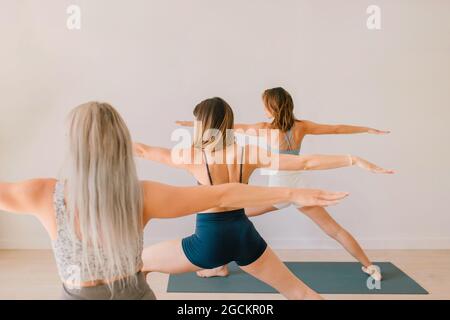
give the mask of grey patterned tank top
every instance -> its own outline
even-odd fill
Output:
[[[100,270],[96,273],[98,279],[92,279],[89,270],[94,270],[94,256],[92,252],[88,252],[88,265],[82,265],[81,259],[82,244],[80,240],[71,236],[71,230],[69,230],[68,217],[65,204],[64,185],[63,181],[57,181],[53,196],[53,200],[56,216],[57,238],[52,243],[55,258],[59,274],[62,281],[66,283],[70,283],[87,282],[95,280],[108,280]],[[140,270],[143,264],[141,258],[143,246],[143,236],[141,236],[138,249],[139,254],[136,258],[136,272]],[[118,275],[113,278],[119,278],[130,275]]]

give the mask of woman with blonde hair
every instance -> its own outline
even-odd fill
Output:
[[[60,277],[63,284],[62,299],[156,299],[142,272],[143,227],[152,219],[181,217],[214,207],[246,207],[260,204],[271,205],[281,201],[291,201],[305,205],[325,205],[336,204],[348,194],[302,189],[253,187],[240,184],[226,184],[214,186],[179,187],[148,181],[139,181],[137,177],[130,134],[122,118],[112,106],[106,103],[90,102],[79,106],[71,112],[68,139],[69,151],[67,176],[60,180],[50,179],[37,179],[16,183],[0,183],[0,210],[16,213],[28,213],[38,218],[50,236]]]
[[[151,272],[178,273],[200,271],[199,275],[205,275],[203,269],[214,269],[233,261],[237,263],[241,269],[273,287],[289,299],[318,298],[320,297],[289,271],[259,234],[246,215],[243,206],[218,205],[211,207],[197,215],[195,233],[187,238],[160,243],[144,249],[144,271]],[[173,167],[186,170],[193,175],[199,184],[219,186],[231,182],[247,183],[255,169],[276,167],[281,170],[319,170],[345,167],[356,165],[376,173],[391,173],[361,158],[348,155],[304,155],[266,154],[271,161],[266,161],[258,156],[267,152],[255,146],[239,146],[235,143],[232,130],[234,121],[232,109],[223,99],[217,97],[203,101],[194,108],[196,123],[193,146],[179,150],[173,150],[148,146],[140,143],[135,143],[135,151],[137,155],[146,159],[160,162]]]

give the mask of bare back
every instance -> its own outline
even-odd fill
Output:
[[[247,184],[252,173],[258,168],[258,164],[251,164],[250,159],[250,149],[248,145],[244,147],[233,144],[222,151],[207,153],[197,148],[185,149],[186,151],[190,151],[193,157],[196,157],[197,160],[194,164],[187,166],[187,170],[191,173],[200,185],[217,185],[229,183],[243,183]],[[203,212],[220,212],[233,210],[240,208],[222,207],[215,207]]]

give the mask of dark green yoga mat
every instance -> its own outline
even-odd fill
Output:
[[[383,277],[379,287],[371,280],[370,290],[367,284],[368,276],[362,272],[360,264],[355,262],[286,262],[286,264],[291,271],[309,286],[319,293],[326,294],[429,294],[426,290],[393,264],[389,262],[380,262],[374,263],[380,267]],[[223,278],[198,278],[195,273],[190,273],[175,275],[170,275],[167,292],[212,293],[277,293],[274,289],[262,282],[240,270],[236,264],[233,263],[229,265],[230,271],[230,276]]]

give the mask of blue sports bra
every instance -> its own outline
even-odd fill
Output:
[[[286,144],[287,144],[288,148],[289,149],[284,150],[280,150],[275,148],[273,148],[270,146],[268,146],[268,149],[271,150],[272,153],[285,154],[298,155],[300,152],[300,148],[296,149],[293,149],[292,146],[295,145],[295,142],[293,137],[292,128],[288,130],[284,136]]]

